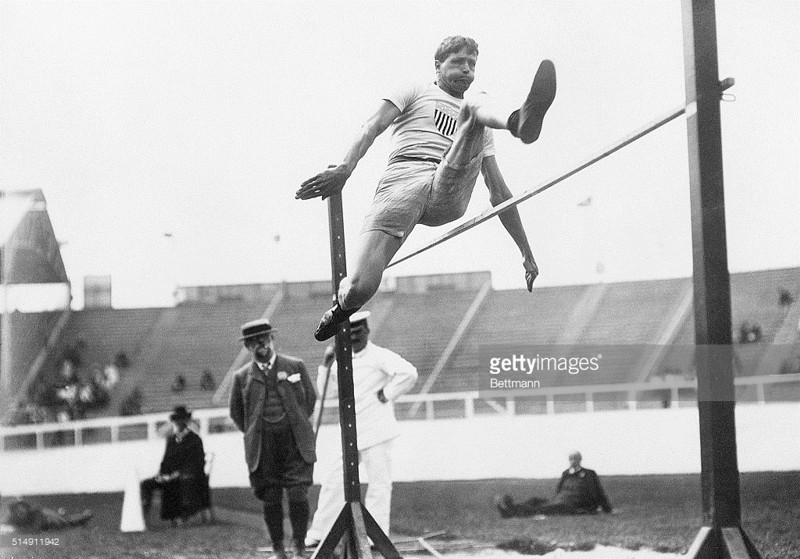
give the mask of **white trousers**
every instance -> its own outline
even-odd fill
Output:
[[[391,469],[391,459],[392,439],[366,449],[359,451],[359,461],[364,467],[368,484],[365,501],[365,506],[385,534],[389,537],[392,484]],[[321,540],[329,531],[345,504],[343,485],[343,467],[341,453],[334,462],[332,468],[325,477],[321,489],[317,508],[306,539]]]

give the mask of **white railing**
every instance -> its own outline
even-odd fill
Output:
[[[81,446],[91,444],[124,442],[130,440],[151,440],[162,436],[169,425],[168,412],[162,412],[125,417],[109,417],[61,422],[34,424],[0,428],[1,450],[6,452],[17,450],[41,449],[50,447],[71,446]],[[235,429],[226,408],[194,410],[192,420],[199,434],[204,437],[210,433]],[[20,441],[18,444],[10,443],[13,439]],[[35,445],[30,444],[35,438]]]
[[[684,379],[667,379],[663,381],[589,386],[538,388],[534,390],[481,393],[474,391],[404,395],[397,400],[397,406],[422,406],[425,413],[411,419],[470,418],[492,414],[509,415],[525,415],[532,412],[523,410],[524,403],[535,400],[540,409],[537,413],[553,414],[558,412],[558,406],[568,401],[570,412],[593,412],[603,408],[601,402],[613,402],[617,409],[635,410],[655,406],[671,407],[695,404],[696,380]],[[140,440],[153,440],[163,435],[168,423],[168,412],[125,417],[108,417],[59,423],[48,423],[0,428],[0,451],[6,452]],[[800,373],[752,377],[734,378],[735,387],[753,387],[754,394],[738,398],[739,403],[766,404],[780,399],[768,399],[766,387],[793,384],[797,385],[794,402],[800,394]],[[199,434],[204,436],[233,431],[235,427],[229,417],[227,408],[199,409],[193,412],[193,421]],[[325,400],[326,418],[335,421],[336,400]],[[455,403],[448,410],[437,409],[437,403]],[[614,394],[622,397],[611,399],[601,398],[605,395]],[[404,414],[398,413],[398,417],[405,419]]]

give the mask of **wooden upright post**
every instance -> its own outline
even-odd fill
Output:
[[[342,510],[331,528],[312,555],[312,559],[333,557],[335,548],[343,541],[347,557],[354,559],[367,559],[372,557],[369,540],[373,542],[376,549],[387,559],[400,559],[400,555],[361,501],[361,493],[359,475],[359,462],[353,378],[352,355],[349,320],[340,325],[336,338],[336,354],[338,373],[338,390],[345,504]],[[345,247],[344,224],[341,193],[328,198],[333,297],[336,301],[340,281],[347,276]]]
[[[684,44],[693,252],[693,271],[701,463],[703,526],[687,555],[693,558],[712,559],[761,557],[741,527],[740,486],[736,451],[730,286],[727,256],[720,113],[721,87],[718,77],[717,44],[714,0],[683,0]]]

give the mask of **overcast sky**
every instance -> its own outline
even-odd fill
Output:
[[[81,307],[84,275],[111,274],[115,307],[169,305],[172,286],[329,279],[330,269],[325,202],[293,200],[300,182],[341,158],[362,121],[401,83],[434,79],[433,53],[443,37],[460,33],[474,37],[480,45],[476,84],[512,109],[523,99],[540,59],[552,58],[558,71],[558,94],[538,142],[526,147],[506,134],[495,133],[499,164],[512,191],[518,193],[560,173],[684,101],[683,37],[679,0],[332,2],[4,2],[0,2],[0,190],[42,189],[73,287],[75,307]],[[720,77],[736,77],[731,100],[721,106],[730,271],[800,266],[800,38],[800,1],[717,0]],[[691,275],[690,215],[685,119],[680,119],[519,207],[541,271],[537,286]],[[523,271],[516,247],[496,219],[391,270],[398,275],[491,269],[496,288],[524,288]],[[343,191],[349,250],[354,247],[362,219],[388,155],[388,133],[377,141]],[[418,227],[402,250],[407,252],[448,229]],[[489,207],[487,192],[479,181],[467,218]]]

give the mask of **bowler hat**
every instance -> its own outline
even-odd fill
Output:
[[[270,323],[268,319],[257,319],[246,323],[241,326],[241,331],[242,335],[238,340],[244,340],[248,338],[267,334],[275,331]]]
[[[174,421],[179,420],[187,420],[191,419],[192,414],[187,410],[185,406],[176,406],[173,413],[170,416],[170,420]]]

